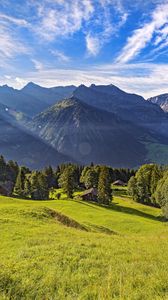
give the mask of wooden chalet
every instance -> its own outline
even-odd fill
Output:
[[[82,199],[83,200],[89,201],[93,201],[97,202],[97,197],[98,193],[96,188],[91,188],[89,189],[84,191],[80,196]]]

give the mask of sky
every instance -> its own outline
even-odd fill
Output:
[[[31,81],[46,87],[62,85],[99,84],[114,84],[127,91],[140,94],[146,98],[163,93],[168,93],[168,0],[61,0],[0,0],[0,85],[7,84],[19,89]]]

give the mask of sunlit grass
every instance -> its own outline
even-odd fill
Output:
[[[40,300],[85,299],[89,300],[96,299],[104,300],[119,299],[142,299],[146,300],[168,299],[168,266],[167,262],[168,244],[168,228],[167,223],[161,221],[161,210],[133,202],[128,196],[124,196],[121,189],[121,193],[114,196],[113,202],[109,208],[103,207],[92,203],[76,200],[67,200],[66,195],[62,194],[61,200],[37,201],[5,198],[0,196],[0,299],[35,299]],[[56,211],[80,223],[87,231],[67,226],[57,220],[52,211]]]

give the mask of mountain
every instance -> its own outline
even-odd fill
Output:
[[[73,96],[69,99],[64,100],[49,108],[49,109],[35,117],[29,127],[58,151],[67,155],[69,155],[81,163],[85,164],[93,161],[94,163],[111,165],[114,167],[134,167],[150,161],[145,143],[149,144],[153,141],[156,141],[150,132],[132,124],[130,122],[123,120],[118,116],[113,113],[105,111],[89,105],[85,103]]]
[[[41,102],[46,104],[46,107],[50,106],[54,104],[58,101],[64,99],[62,98],[66,98],[70,97],[76,88],[76,87],[72,85],[70,86],[61,86],[49,88],[42,87],[32,82],[30,82],[20,91],[27,95],[31,96],[29,97],[34,97],[39,100],[38,101],[39,103]]]
[[[0,103],[3,104],[12,109],[22,113],[29,117],[30,117],[34,116],[47,108],[55,103],[59,100],[65,97],[69,97],[71,95],[75,88],[74,86],[65,87],[45,88],[39,86],[33,83],[28,83],[23,89],[19,90],[9,87],[6,85],[0,87]]]
[[[10,107],[10,108],[23,113],[27,115],[27,116],[31,116],[35,114],[39,113],[40,109],[42,110],[46,108],[46,107],[43,103],[39,103],[39,101],[33,97],[30,98],[30,96],[25,94],[21,91],[7,86],[7,85],[0,87],[0,103],[5,105],[6,106]]]
[[[68,161],[73,161],[68,156],[60,154],[54,149],[39,138],[34,136],[29,132],[24,129],[20,126],[18,124],[16,120],[15,115],[13,116],[11,111],[6,108],[2,105],[0,105],[0,153],[5,156],[9,160],[15,160],[21,165],[25,165],[31,168],[41,168],[49,164],[55,166],[61,163]]]
[[[163,94],[153,97],[150,98],[146,100],[150,102],[151,102],[160,106],[163,111],[167,113],[168,111],[168,94]]]
[[[135,124],[155,131],[159,134],[163,134],[168,137],[168,118],[167,116],[160,107],[146,100],[142,97],[138,95],[134,94],[130,94],[123,91],[113,85],[109,85],[105,86],[103,85],[95,86],[97,85],[92,85],[88,87],[81,85],[74,91],[73,95],[82,101],[88,104],[98,108],[108,110],[106,111],[112,112],[118,115],[123,119],[131,122]]]

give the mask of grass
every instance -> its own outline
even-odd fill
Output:
[[[130,300],[151,300],[168,299],[168,266],[167,262],[168,244],[168,224],[161,219],[161,210],[135,203],[125,194],[125,190],[121,189],[120,191],[115,191],[113,202],[109,208],[99,206],[88,202],[67,200],[64,194],[61,200],[41,201],[35,201],[4,197],[0,196],[0,299],[53,300],[107,300],[115,299]]]

